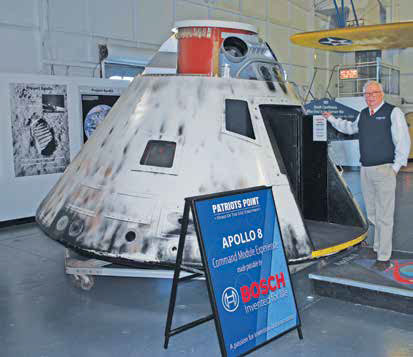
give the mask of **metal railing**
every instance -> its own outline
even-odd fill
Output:
[[[377,60],[373,62],[368,62],[349,65],[344,65],[338,66],[338,97],[363,96],[363,86],[370,80],[375,80],[382,84],[383,88],[385,94],[398,96],[400,93],[400,71],[398,68],[391,65],[382,63],[381,59],[377,57]]]

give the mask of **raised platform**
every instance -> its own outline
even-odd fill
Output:
[[[360,249],[331,262],[314,273],[310,274],[309,278],[313,280],[315,288],[317,294],[357,303],[396,311],[409,314],[413,314],[413,253],[393,251],[391,262],[392,264],[386,271],[379,271],[373,268],[376,258],[374,253],[371,249],[365,248]]]

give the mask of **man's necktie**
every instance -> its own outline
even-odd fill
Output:
[[[373,116],[374,115],[374,111],[372,108],[370,111],[370,115]]]

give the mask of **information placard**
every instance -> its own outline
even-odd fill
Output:
[[[323,116],[315,115],[313,117],[313,141],[327,141],[327,121]]]
[[[271,187],[246,192],[192,201],[192,209],[206,272],[214,313],[217,317],[217,329],[223,355],[232,356],[244,355],[284,333],[300,326],[300,322],[282,241]]]

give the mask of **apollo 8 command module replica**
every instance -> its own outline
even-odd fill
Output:
[[[176,23],[175,33],[160,49],[142,75],[136,77],[39,207],[36,216],[38,224],[51,238],[82,254],[104,260],[131,265],[170,265],[175,263],[185,197],[207,194],[263,185],[273,186],[278,216],[288,260],[292,263],[332,254],[359,243],[365,238],[366,222],[346,185],[327,156],[327,143],[313,141],[313,120],[304,114],[299,100],[272,50],[257,34],[255,27],[242,23],[194,20]],[[185,264],[199,265],[201,260],[194,228],[190,223],[184,255]]]

